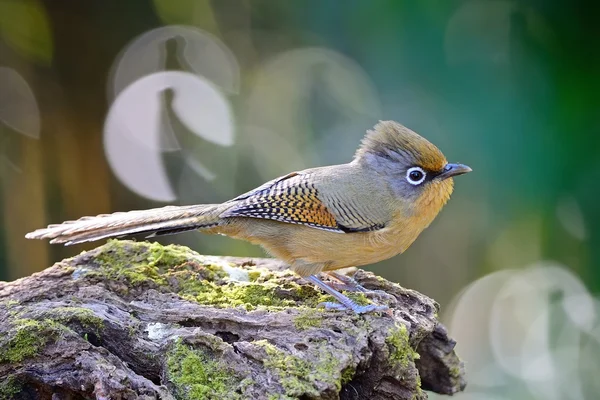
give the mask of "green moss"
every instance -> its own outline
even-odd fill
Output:
[[[134,285],[152,282],[158,285],[165,285],[166,281],[159,268],[168,262],[172,262],[171,266],[183,263],[188,259],[183,257],[185,251],[177,246],[163,246],[158,243],[138,243],[126,241],[111,240],[95,255],[95,259],[101,266],[100,272],[108,278],[115,279],[123,279]]]
[[[247,310],[253,310],[257,308],[266,308],[272,310],[280,310],[291,307],[311,307],[321,301],[322,295],[309,286],[301,285],[291,281],[280,282],[284,275],[277,272],[268,271],[272,280],[262,282],[263,274],[260,279],[249,282],[232,281],[228,282],[217,282],[196,279],[185,272],[170,274],[171,278],[177,278],[179,288],[178,293],[183,297],[202,304],[220,307],[237,307],[242,306]]]
[[[9,336],[0,340],[0,363],[15,363],[36,355],[50,342],[56,340],[57,336],[67,328],[51,320],[38,321],[31,319],[16,319],[9,322],[13,327]]]
[[[174,245],[163,246],[158,243],[137,242],[111,240],[94,256],[100,267],[98,271],[89,271],[88,276],[100,275],[114,281],[125,280],[131,288],[140,285],[150,285],[154,287],[161,287],[179,294],[185,298],[203,304],[224,307],[244,306],[248,310],[261,306],[283,308],[297,305],[293,299],[279,297],[276,292],[280,288],[275,282],[225,282],[228,275],[219,265],[204,264],[203,258],[186,247]],[[261,271],[250,271],[252,281],[261,276]]]
[[[186,298],[202,304],[220,307],[235,307],[242,306],[247,310],[253,310],[260,307],[272,310],[279,310],[291,307],[313,309],[317,308],[319,304],[326,302],[336,302],[332,296],[323,294],[308,285],[300,285],[294,282],[282,282],[278,280],[278,273],[274,273],[271,281],[231,282],[223,284],[223,282],[201,281],[184,274],[171,274],[172,278],[176,276],[179,282],[178,294]],[[362,294],[354,294],[350,297],[361,305],[370,304],[369,300]],[[318,322],[301,318],[299,323],[307,327]]]
[[[216,280],[228,276],[221,267],[214,265],[201,265],[202,257],[185,246],[173,245],[164,246],[159,243],[111,240],[94,255],[95,260],[99,265],[99,270],[88,272],[88,276],[100,275],[104,277],[116,280],[125,280],[133,286],[144,284],[150,284],[156,286],[164,286],[168,284],[168,271],[193,270],[202,279]]]
[[[256,270],[252,270],[254,271],[249,271],[248,274],[250,281],[254,282],[258,280],[261,275],[261,272]]]
[[[0,382],[0,400],[11,400],[15,399],[22,389],[22,384],[16,380],[16,378],[9,376],[8,378]]]
[[[356,373],[356,369],[351,367],[348,367],[342,371],[341,384],[343,385],[348,383],[351,382],[354,377]]]
[[[129,325],[128,328],[128,332],[129,336],[133,338],[137,331],[136,326],[132,325]]]
[[[317,388],[324,383],[333,385],[338,391],[341,390],[342,381],[342,377],[339,370],[339,360],[330,353],[325,346],[321,349],[317,364],[308,362],[308,361],[279,349],[265,340],[260,340],[253,343],[264,348],[268,357],[263,361],[265,367],[269,368],[278,374],[279,380],[285,392],[283,398],[297,398],[303,395],[313,396],[318,397],[321,391]]]
[[[98,269],[85,271],[85,276],[92,277],[96,276],[111,282],[115,290],[128,291],[140,286],[155,288],[159,290],[173,292],[189,300],[202,304],[219,307],[243,307],[247,310],[262,308],[273,310],[280,310],[291,307],[305,308],[315,308],[322,302],[335,301],[333,297],[323,294],[310,285],[300,285],[289,278],[295,275],[290,271],[272,271],[267,269],[251,268],[248,272],[248,282],[231,279],[223,266],[215,265],[211,258],[201,256],[186,247],[174,245],[164,246],[158,243],[124,241],[112,240],[98,250],[93,256],[99,267]],[[361,293],[352,293],[348,295],[360,305],[369,304],[369,300]],[[119,286],[119,282],[126,283]]]
[[[90,309],[82,307],[58,307],[48,311],[48,317],[63,324],[70,324],[74,322],[81,324],[84,328],[91,329],[97,332],[103,327],[104,320],[99,317]]]
[[[415,393],[412,397],[412,399],[419,399],[423,398],[423,391],[421,387],[422,384],[420,374],[417,374],[416,379],[416,388]]]
[[[212,282],[204,281],[202,282],[188,282],[180,293],[184,297],[195,301],[202,304],[224,307],[233,307],[242,306],[247,310],[252,310],[260,306],[272,308],[281,308],[295,306],[296,302],[291,299],[283,299],[278,296],[276,292],[278,285],[272,282],[262,283],[251,283],[241,282],[231,283],[224,285],[219,285]]]
[[[414,361],[420,358],[420,355],[411,347],[408,330],[404,324],[396,324],[389,332],[389,336],[385,339],[389,349],[389,358],[392,365],[399,366],[404,372],[411,364],[414,365]],[[414,393],[412,399],[422,399],[424,395],[421,388],[421,379],[419,373],[417,372],[414,384]]]
[[[398,363],[403,368],[408,367],[409,363],[413,363],[415,359],[420,357],[418,353],[411,348],[409,341],[409,336],[408,331],[405,325],[401,324],[400,325],[396,324],[395,327],[390,330],[389,335],[386,339],[386,344],[388,345],[390,352],[390,360],[394,363]]]
[[[306,309],[299,314],[294,320],[294,324],[296,329],[303,330],[307,329],[311,327],[317,327],[321,325],[322,321],[322,313],[315,309]]]
[[[237,389],[236,378],[229,373],[216,361],[210,359],[206,353],[178,341],[176,342],[167,359],[167,373],[168,379],[172,382],[175,388],[178,399],[200,400],[223,399],[240,399],[239,394],[235,393],[235,389]]]
[[[454,379],[455,380],[459,380],[461,377],[461,368],[460,370],[459,366],[454,366],[449,369],[449,371],[450,377]]]
[[[4,305],[9,309],[15,306],[20,304],[20,302],[16,300],[10,299],[5,301],[4,301],[0,304]]]
[[[364,293],[358,292],[355,292],[351,293],[345,293],[349,298],[359,305],[367,305],[371,304],[371,301],[366,297]]]

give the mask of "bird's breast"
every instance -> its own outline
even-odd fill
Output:
[[[355,266],[362,266],[378,262],[392,257],[405,251],[416,238],[421,231],[412,228],[404,229],[400,224],[392,223],[384,228],[376,231],[344,234],[317,230],[309,228],[291,231],[292,240],[288,242],[287,248],[292,256],[297,259],[301,259],[311,262],[325,264],[325,269],[330,270]]]

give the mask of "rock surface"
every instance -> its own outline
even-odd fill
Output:
[[[370,273],[358,270],[355,277],[365,288],[384,291],[391,296],[374,294],[373,301],[390,306],[391,313],[358,315],[345,311],[323,310],[318,304],[332,299],[287,270],[276,260],[202,256],[183,246],[165,246],[149,242],[111,241],[101,247],[60,262],[41,272],[14,282],[0,282],[0,399],[266,399],[383,399],[427,399],[426,389],[450,395],[465,387],[464,367],[453,351],[454,343],[437,320],[437,304],[426,296],[387,281]],[[347,294],[359,302],[368,303],[372,295]]]

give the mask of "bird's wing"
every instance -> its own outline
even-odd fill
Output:
[[[222,217],[247,217],[274,220],[287,223],[300,224],[320,229],[341,233],[373,231],[384,228],[389,219],[389,215],[382,207],[374,202],[368,191],[352,190],[340,190],[340,186],[347,189],[349,182],[341,182],[333,176],[328,176],[324,179],[321,175],[308,172],[295,172],[266,183],[258,188],[231,200],[236,204],[219,216]]]

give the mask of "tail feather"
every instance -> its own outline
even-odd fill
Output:
[[[221,205],[195,205],[191,206],[170,206],[147,210],[138,210],[134,211],[83,217],[77,220],[64,222],[60,224],[53,224],[45,228],[28,233],[25,237],[29,239],[51,239],[50,243],[62,243],[68,245],[114,237],[120,237],[133,234],[148,233],[152,236],[163,235],[204,228],[218,225],[220,219],[219,216],[224,210]]]

